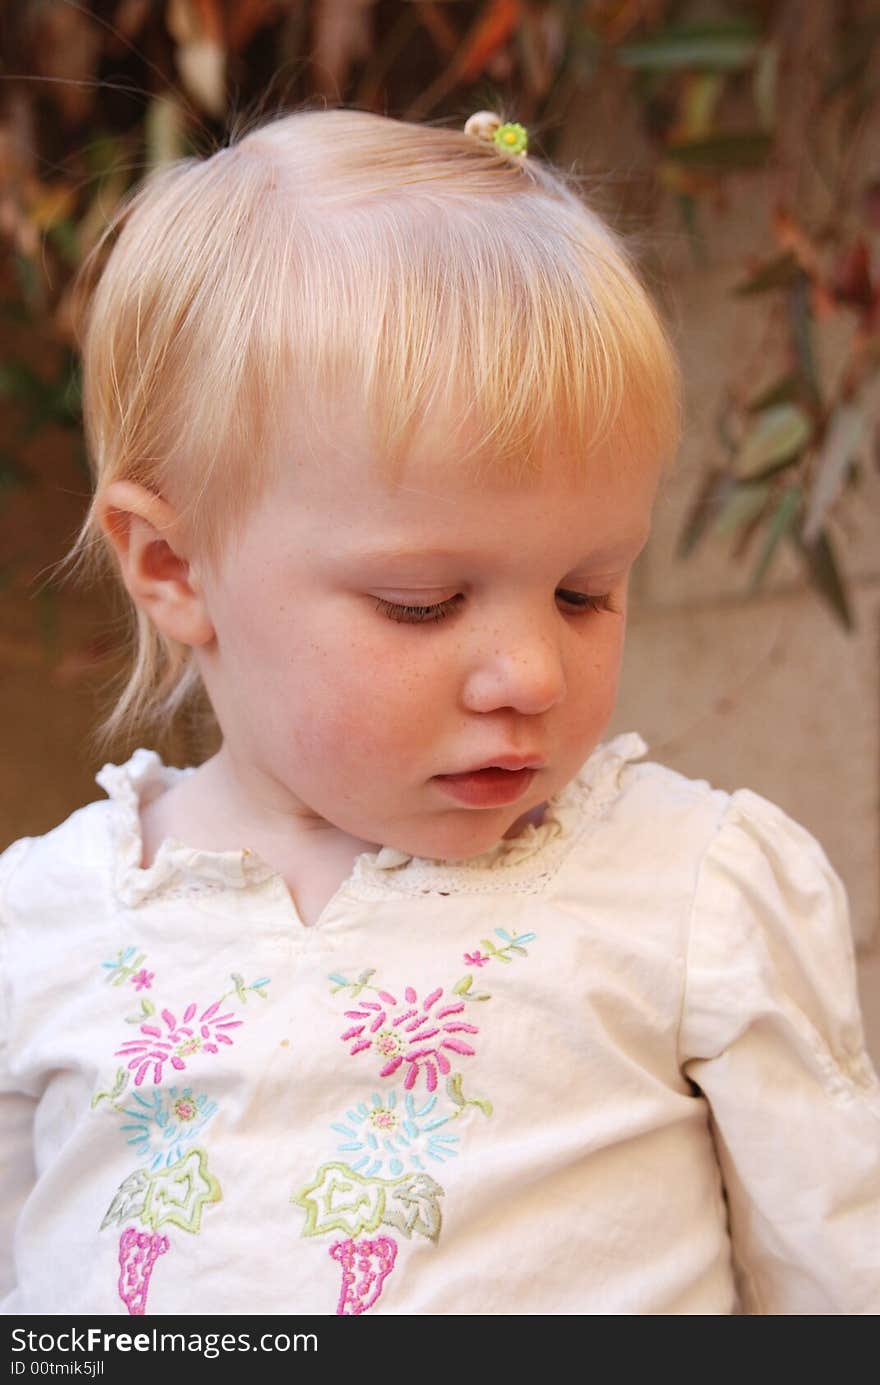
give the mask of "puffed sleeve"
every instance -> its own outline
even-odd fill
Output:
[[[695,890],[680,1041],[681,1069],[706,1098],[727,1200],[733,1254],[743,1312],[764,1315],[856,1315],[880,1313],[880,1085],[865,1048],[846,891],[817,840],[777,806],[745,788],[734,793],[701,863]]]
[[[11,1069],[9,1045],[12,982],[9,972],[7,942],[6,883],[27,849],[30,838],[21,838],[0,855],[0,1302],[14,1289],[13,1230],[18,1213],[35,1181],[33,1142],[34,1113],[37,1103],[34,1097],[19,1089]]]

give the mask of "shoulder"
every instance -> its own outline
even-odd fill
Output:
[[[645,757],[648,748],[639,736],[632,734],[616,738],[608,747],[618,751],[606,766],[604,793],[588,794],[584,801],[585,830],[582,840],[589,854],[598,849],[617,856],[628,875],[667,880],[671,873],[694,885],[701,860],[715,838],[729,810],[734,796],[703,778],[695,778]]]
[[[108,811],[111,805],[107,799],[89,803],[71,813],[69,817],[45,834],[17,839],[0,854],[0,913],[13,913],[53,898],[71,899],[70,889],[79,889],[84,881],[107,869],[110,855]]]

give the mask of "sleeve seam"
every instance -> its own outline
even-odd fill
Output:
[[[701,896],[701,889],[706,862],[718,839],[727,824],[734,802],[732,794],[727,794],[724,809],[713,831],[700,856],[695,875],[687,922],[685,928],[686,942],[684,952],[684,973],[681,989],[681,1001],[676,1034],[676,1061],[679,1071],[683,1073],[682,1046],[682,1034],[687,1014],[691,972],[691,958],[694,942],[694,923],[698,901]]]

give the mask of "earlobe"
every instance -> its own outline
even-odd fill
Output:
[[[214,638],[214,632],[200,583],[190,568],[177,515],[172,506],[157,494],[134,482],[118,481],[108,485],[98,503],[98,520],[117,556],[122,579],[134,603],[146,613],[161,632],[170,638],[191,646],[204,645]]]

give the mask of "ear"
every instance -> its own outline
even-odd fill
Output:
[[[123,581],[132,599],[163,634],[181,643],[193,646],[207,644],[215,635],[197,575],[184,554],[184,543],[178,516],[170,504],[150,490],[134,482],[116,481],[107,486],[98,503],[97,512],[99,523],[112,544],[117,556]]]

